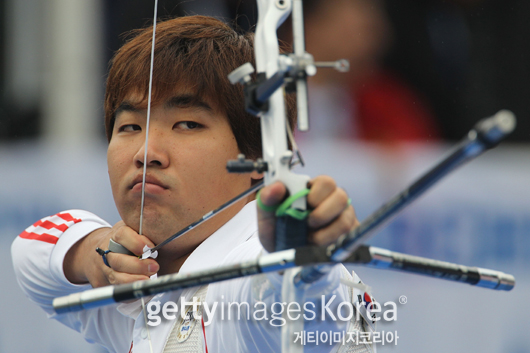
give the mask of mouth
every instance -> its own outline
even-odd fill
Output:
[[[146,175],[145,182],[145,192],[151,194],[158,194],[170,188],[157,178],[151,175]],[[142,190],[143,175],[139,174],[132,182],[129,187],[133,192],[141,192]]]

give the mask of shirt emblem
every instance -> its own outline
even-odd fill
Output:
[[[186,309],[186,311],[183,318],[181,317],[178,328],[177,333],[177,342],[181,343],[187,340],[191,334],[195,326],[197,321],[194,317],[193,312],[193,306],[189,305]]]

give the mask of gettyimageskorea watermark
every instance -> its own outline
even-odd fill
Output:
[[[196,320],[203,320],[204,326],[208,326],[215,320],[243,320],[266,321],[272,326],[279,327],[283,326],[289,321],[295,321],[302,318],[307,321],[319,320],[324,321],[330,320],[347,322],[355,318],[356,322],[362,318],[375,322],[382,320],[387,321],[397,321],[398,315],[396,302],[388,301],[382,304],[376,301],[368,302],[361,300],[354,303],[346,301],[338,301],[336,295],[329,297],[322,295],[319,300],[306,301],[302,303],[294,302],[271,302],[257,301],[251,304],[247,302],[214,301],[210,303],[200,301],[199,297],[193,297],[193,301],[187,301],[183,296],[179,301],[180,305],[172,301],[162,302],[153,299],[146,305],[147,311],[147,324],[151,326],[159,326],[163,319],[168,320],[184,319],[187,315],[191,315]],[[399,300],[401,304],[406,303],[406,297],[401,296]]]
[[[356,330],[347,332],[341,331],[312,331],[302,330],[304,331],[294,332],[293,343],[298,344],[303,346],[311,344],[320,345],[329,345],[331,346],[335,344],[350,345],[379,344],[383,345],[388,344],[392,344],[396,345],[399,338],[397,331],[370,331],[364,332]]]

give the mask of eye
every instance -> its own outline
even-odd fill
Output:
[[[127,124],[119,127],[118,132],[126,132],[141,131],[141,127],[139,125],[135,124]]]
[[[196,122],[192,121],[182,121],[175,124],[175,128],[181,129],[184,130],[191,130],[196,129],[202,127],[202,125]]]

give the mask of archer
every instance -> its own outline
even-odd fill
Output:
[[[155,52],[150,127],[147,123],[149,65],[152,28],[141,30],[115,54],[108,77],[105,98],[105,124],[108,141],[108,168],[114,199],[122,220],[112,227],[102,219],[86,211],[72,210],[41,220],[21,234],[15,241],[12,250],[18,279],[26,294],[48,312],[52,313],[51,302],[54,297],[95,287],[147,279],[154,274],[183,273],[255,258],[265,251],[273,251],[275,215],[257,208],[252,195],[221,214],[161,248],[157,257],[141,260],[136,257],[107,251],[111,239],[140,256],[147,245],[150,249],[204,214],[257,182],[262,176],[256,172],[248,174],[228,174],[224,166],[241,152],[252,159],[261,156],[261,146],[259,120],[244,111],[242,88],[229,84],[227,74],[244,63],[254,61],[253,34],[240,35],[219,20],[194,15],[158,23]],[[114,352],[147,351],[150,344],[156,352],[170,351],[173,343],[182,349],[201,351],[205,348],[220,352],[279,351],[280,329],[261,322],[247,321],[214,322],[206,328],[190,320],[165,321],[145,334],[146,323],[139,303],[134,302],[53,317],[81,332],[87,340],[99,343]],[[307,220],[309,229],[308,242],[319,245],[330,244],[358,223],[345,191],[337,187],[331,178],[323,176],[312,179],[307,200],[312,211]],[[276,302],[281,292],[281,275],[275,274],[213,284],[209,286],[162,294],[153,299],[162,302],[191,302],[194,295],[209,303],[223,299],[233,302]],[[323,293],[337,296],[337,302],[353,300],[350,289],[339,283],[339,278],[347,271],[340,265],[313,285],[315,301]],[[304,329],[340,332],[363,329],[364,322],[309,321]],[[285,198],[285,187],[279,182],[262,189],[260,198],[265,208],[278,204]],[[143,229],[140,233],[142,172],[146,168]],[[319,351],[334,350],[333,344],[310,347]],[[145,136],[148,128],[150,137],[146,147]],[[293,108],[288,119],[294,124]],[[105,252],[103,256],[95,252],[96,247]]]

